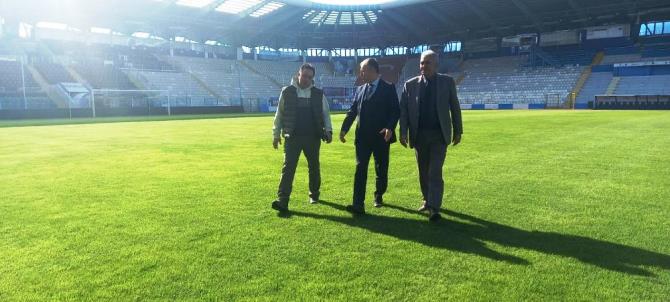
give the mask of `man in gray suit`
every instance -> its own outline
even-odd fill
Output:
[[[410,148],[414,148],[419,171],[419,180],[424,202],[418,211],[429,211],[429,221],[438,221],[441,217],[439,213],[442,205],[444,186],[442,171],[448,144],[452,142],[454,146],[460,143],[463,132],[460,105],[458,101],[456,87],[454,79],[447,75],[437,73],[438,57],[437,53],[429,50],[422,53],[420,63],[421,75],[410,79],[405,83],[400,102],[400,142],[405,148],[409,144]]]

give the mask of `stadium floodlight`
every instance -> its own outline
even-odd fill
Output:
[[[373,11],[349,11],[323,10],[317,13],[316,11],[311,10],[301,17],[307,20],[312,24],[320,24],[333,25],[337,23],[341,25],[362,24],[375,23],[378,18],[377,14]]]
[[[326,18],[324,22],[324,24],[328,24],[331,25],[336,23],[339,15],[339,12],[333,11],[331,11],[329,15]]]
[[[145,38],[145,39],[150,37],[150,33],[146,32],[136,32],[131,35],[132,37],[141,38]]]
[[[315,10],[311,10],[309,11],[303,15],[302,19],[306,19],[313,15],[313,14],[317,12]]]
[[[315,24],[321,22],[321,19],[329,12],[325,11],[320,11],[319,13],[314,16],[315,17],[311,19],[310,23]]]
[[[52,22],[48,22],[43,21],[36,23],[35,27],[42,28],[52,29],[61,30],[65,30],[69,27],[65,24]]]
[[[280,2],[272,1],[271,1],[249,15],[252,17],[259,17],[267,14],[277,10],[280,8],[285,6],[285,4]]]
[[[322,4],[335,5],[377,5],[384,4],[392,2],[396,2],[396,0],[311,0],[311,2]]]
[[[366,13],[371,22],[374,23],[377,21],[377,15],[372,11],[366,11]]]
[[[342,12],[340,18],[339,24],[344,25],[351,25],[353,21],[352,18],[352,12],[346,11],[348,12]]]
[[[91,27],[90,31],[92,32],[90,33],[107,34],[111,34],[112,30],[108,28],[92,27]]]
[[[215,11],[232,14],[237,14],[263,2],[263,0],[226,0],[217,7]]]
[[[178,5],[187,6],[189,7],[202,8],[214,2],[214,0],[179,0],[175,3]]]
[[[365,17],[362,12],[354,12],[354,23],[357,24],[367,24],[367,21]]]

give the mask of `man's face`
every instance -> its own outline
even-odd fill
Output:
[[[314,74],[312,70],[308,69],[301,69],[298,74],[298,85],[302,88],[306,88],[310,86],[313,82]]]
[[[370,83],[374,81],[378,76],[378,75],[375,70],[371,68],[366,64],[367,65],[362,65],[360,71],[360,78],[366,83]]]
[[[422,56],[420,60],[420,68],[421,74],[425,76],[426,77],[432,77],[435,73],[437,68],[437,64],[436,59],[434,55],[428,55],[426,56]]]

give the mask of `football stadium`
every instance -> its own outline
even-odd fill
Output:
[[[670,3],[666,0],[310,0],[127,0],[105,1],[63,0],[1,0],[0,5],[0,301],[259,301],[670,301]]]

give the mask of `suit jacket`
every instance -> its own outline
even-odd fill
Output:
[[[390,129],[393,133],[389,144],[396,141],[395,129],[400,115],[399,103],[395,85],[380,79],[378,82],[378,86],[372,96],[368,99],[364,100],[365,89],[366,85],[357,86],[354,102],[345,117],[341,130],[348,133],[354,121],[358,116],[358,121],[356,127],[356,135],[355,144],[362,141],[371,142],[377,141],[384,136],[378,133],[385,128]]]
[[[437,111],[442,133],[447,144],[451,143],[452,131],[452,126],[455,134],[459,135],[463,133],[460,105],[457,96],[457,92],[455,82],[453,78],[447,75],[437,73],[433,93],[437,94]],[[421,86],[422,76],[417,76],[407,81],[404,86],[400,102],[400,133],[401,137],[409,138],[410,147],[414,148],[419,129],[419,112],[420,114],[419,100],[421,93]]]

